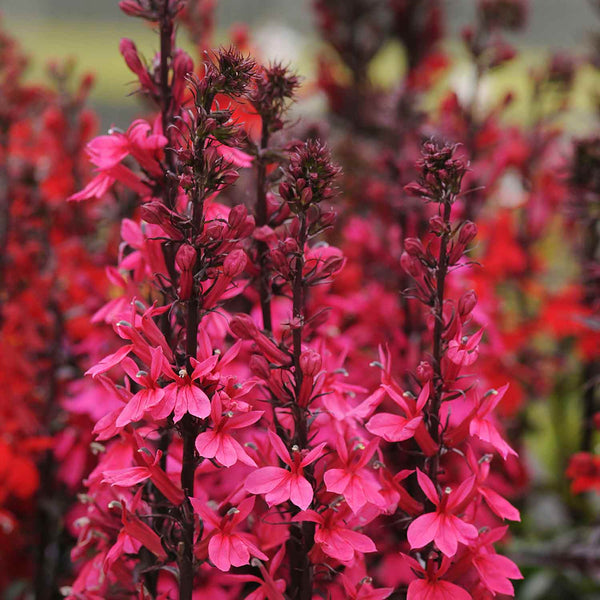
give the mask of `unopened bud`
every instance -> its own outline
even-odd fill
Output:
[[[175,262],[181,271],[188,271],[192,270],[196,260],[197,256],[196,251],[194,247],[188,244],[182,244],[178,250],[175,258]]]
[[[262,356],[254,354],[256,355],[252,355],[249,361],[249,366],[252,373],[265,381],[269,381],[271,374],[268,361]]]
[[[404,249],[410,256],[415,257],[421,257],[425,255],[425,249],[420,239],[409,237],[404,240]]]
[[[228,223],[231,229],[236,229],[243,224],[247,216],[247,210],[245,206],[240,204],[231,209],[228,218]]]
[[[434,375],[434,371],[432,366],[429,362],[425,361],[421,361],[417,367],[416,371],[417,377],[422,384],[424,384],[432,379]]]
[[[321,369],[322,363],[322,358],[317,352],[311,349],[303,351],[300,357],[300,368],[303,374],[308,377],[315,377]]]
[[[258,328],[250,316],[243,314],[237,314],[230,322],[230,329],[233,334],[240,339],[247,340],[254,339],[258,333]]]
[[[223,272],[225,276],[231,279],[242,273],[247,263],[247,258],[245,252],[240,249],[232,251],[225,259],[223,265]]]
[[[446,225],[442,217],[437,214],[429,219],[429,225],[432,232],[438,235],[442,234],[446,230]]]
[[[401,266],[405,272],[414,278],[418,278],[422,275],[423,271],[422,266],[418,259],[411,257],[406,251],[402,253],[400,260]]]
[[[464,294],[460,299],[458,305],[459,313],[463,318],[470,314],[475,307],[477,303],[477,296],[474,290],[470,290]]]
[[[463,224],[460,230],[459,235],[459,243],[464,247],[468,245],[475,237],[477,234],[477,227],[472,221],[467,220]]]

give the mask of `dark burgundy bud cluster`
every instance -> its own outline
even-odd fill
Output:
[[[443,144],[433,141],[429,141],[424,144],[422,151],[422,158],[416,163],[421,172],[418,181],[407,185],[404,190],[411,194],[422,197],[430,201],[442,203],[452,201],[460,192],[463,177],[467,170],[468,164],[464,159],[455,157],[458,145]]]
[[[274,62],[260,70],[255,79],[255,86],[249,97],[250,102],[263,121],[263,126],[270,134],[283,129],[283,116],[288,107],[289,101],[293,99],[296,91],[300,84],[299,77],[293,73],[285,66],[280,63]]]
[[[467,160],[455,156],[457,146],[429,141],[423,145],[421,158],[416,165],[420,171],[417,181],[404,187],[407,192],[439,205],[437,213],[429,218],[429,236],[423,239],[408,237],[404,239],[404,249],[400,261],[402,270],[414,280],[415,287],[411,291],[418,300],[429,306],[437,306],[441,315],[442,309],[438,294],[440,283],[439,273],[462,262],[465,253],[477,234],[477,226],[470,220],[461,221],[454,223],[451,219],[451,208],[460,192],[462,179],[467,169]],[[477,302],[475,292],[469,292],[461,299],[457,314],[444,315],[445,329],[444,335],[450,335],[453,330],[451,326],[457,315],[463,322],[469,315]],[[444,305],[444,311],[454,304],[450,302]]]
[[[223,94],[228,96],[237,97],[245,95],[251,87],[255,77],[256,65],[254,60],[241,54],[237,49],[231,47],[226,49],[222,48],[212,53],[206,53],[206,59],[204,63],[204,75],[200,78],[192,78],[192,91],[196,106],[204,108],[206,112],[210,111],[217,94]]]
[[[341,169],[332,162],[329,150],[317,140],[310,140],[304,143],[296,145],[291,151],[289,164],[285,170],[283,180],[278,188],[281,196],[288,204],[291,210],[296,213],[306,212],[310,206],[331,198],[334,194],[334,181]]]

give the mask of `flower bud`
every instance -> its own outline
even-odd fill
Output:
[[[417,367],[416,371],[417,377],[423,385],[432,379],[434,375],[434,371],[432,366],[429,362],[425,361],[421,361]]]
[[[245,252],[240,249],[232,251],[225,259],[223,265],[223,272],[226,278],[232,279],[241,273],[242,273],[247,263],[247,258]]]
[[[182,244],[178,250],[175,258],[175,262],[181,271],[191,271],[195,263],[197,255],[196,251],[194,247],[188,244]]]
[[[412,277],[416,279],[420,277],[423,273],[423,269],[421,264],[417,258],[411,257],[406,251],[402,253],[400,260],[401,265],[404,271]]]
[[[420,239],[409,237],[404,240],[404,249],[410,256],[419,258],[425,255],[425,249]]]
[[[302,190],[300,197],[301,203],[305,206],[307,206],[311,202],[313,197],[313,193],[310,187],[307,187]]]
[[[299,249],[298,242],[294,238],[288,237],[281,243],[280,248],[286,254],[298,253]]]
[[[472,221],[467,220],[463,224],[460,230],[459,235],[459,243],[465,248],[475,237],[477,233],[477,227]]]
[[[254,354],[251,357],[249,361],[249,366],[252,373],[256,376],[266,381],[267,381],[271,378],[271,374],[268,361],[262,356]]]
[[[255,338],[258,334],[258,328],[250,316],[243,314],[238,314],[230,320],[230,329],[234,336],[244,340],[250,340]]]
[[[460,299],[458,305],[459,314],[463,317],[465,317],[471,313],[475,307],[477,303],[477,296],[474,290],[470,290],[464,294]]]
[[[300,368],[304,376],[313,378],[318,374],[321,369],[322,363],[322,358],[317,352],[311,349],[303,351],[300,357]]]
[[[142,63],[139,57],[136,45],[132,40],[125,38],[120,40],[119,49],[128,67],[138,78],[142,86],[148,90],[152,91],[155,86],[146,68]]]
[[[186,244],[180,246],[175,258],[175,262],[180,271],[179,286],[179,296],[180,300],[188,300],[192,294],[194,279],[194,267],[197,256],[196,250],[190,245]]]
[[[232,208],[229,214],[228,219],[228,223],[231,229],[236,229],[241,226],[244,222],[247,216],[247,208],[243,205],[239,204]]]
[[[441,235],[446,229],[446,225],[442,217],[437,214],[429,219],[429,225],[432,232],[437,235]]]

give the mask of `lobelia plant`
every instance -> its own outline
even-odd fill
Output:
[[[153,122],[137,120],[124,132],[114,130],[91,141],[86,150],[98,173],[82,191],[70,196],[73,203],[105,196],[118,185],[137,195],[139,209],[122,221],[118,268],[108,269],[114,297],[93,318],[110,324],[122,343],[87,371],[102,389],[103,414],[94,427],[98,463],[87,479],[73,560],[78,564],[78,576],[64,591],[68,598],[232,598],[309,600],[315,597],[375,599],[406,596],[410,599],[475,598],[512,593],[511,579],[522,577],[512,561],[495,553],[493,545],[507,533],[499,519],[519,519],[519,512],[487,482],[492,454],[516,454],[503,438],[493,412],[507,388],[480,393],[473,372],[483,331],[473,331],[474,292],[465,292],[457,302],[448,295],[450,272],[467,263],[464,255],[476,234],[475,224],[454,219],[467,166],[454,147],[427,142],[417,168],[421,177],[409,190],[425,200],[428,229],[422,239],[405,238],[399,267],[411,278],[433,349],[401,387],[394,375],[390,350],[380,349],[381,384],[372,392],[346,380],[345,357],[358,365],[364,349],[346,335],[341,343],[325,309],[342,302],[331,281],[343,274],[344,254],[321,239],[335,219],[330,205],[339,171],[325,146],[313,139],[274,146],[272,135],[283,130],[285,110],[299,82],[278,63],[261,68],[232,48],[209,52],[197,72],[190,57],[174,44],[174,20],[185,3],[171,0],[125,0],[120,8],[159,27],[161,51],[149,65],[142,61],[133,42],[123,39],[120,50],[158,114]],[[255,167],[254,217],[242,203],[231,206],[227,191],[244,169],[248,177]],[[370,369],[365,362],[349,381],[360,380]],[[402,565],[397,573],[381,574],[381,565]]]

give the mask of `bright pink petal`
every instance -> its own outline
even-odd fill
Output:
[[[507,519],[517,521],[521,520],[519,511],[507,500],[501,496],[491,488],[481,486],[479,490],[481,494],[485,499],[491,510],[498,516],[503,519]]]
[[[230,537],[217,532],[209,541],[208,549],[209,557],[215,566],[222,571],[227,571],[231,568],[230,553]]]
[[[437,491],[431,479],[423,472],[417,468],[417,477],[419,485],[427,497],[436,507],[439,503],[439,496]]]
[[[289,476],[289,471],[278,467],[263,467],[249,474],[247,478],[246,477],[245,487],[248,492],[252,494],[264,494],[271,491],[283,482],[281,481]]]
[[[290,499],[293,504],[304,510],[306,510],[312,501],[313,497],[313,489],[309,482],[304,477],[299,476],[295,477],[292,477],[290,483]]]
[[[407,538],[412,549],[417,548],[422,548],[432,541],[438,532],[439,522],[439,516],[435,513],[428,513],[420,516],[411,523],[407,531]]]

